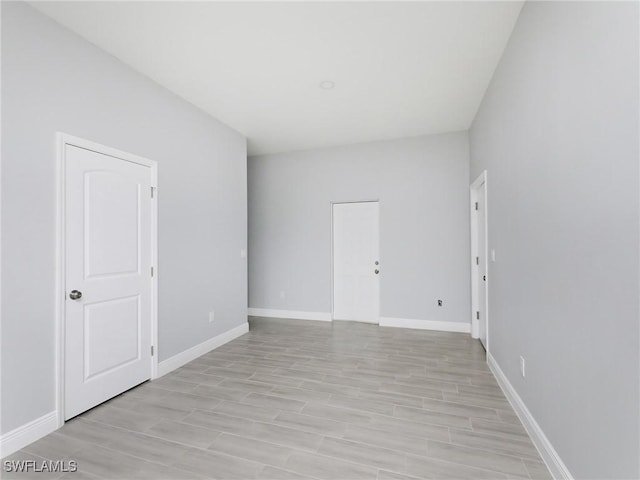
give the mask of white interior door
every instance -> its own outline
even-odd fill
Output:
[[[333,204],[333,318],[339,320],[353,320],[372,323],[379,323],[379,213],[378,202],[362,202]]]
[[[64,392],[65,420],[72,417],[150,378],[151,372],[151,193],[151,167],[70,145],[65,145],[65,335]]]
[[[486,281],[487,271],[486,221],[486,183],[482,182],[477,191],[477,207],[476,211],[477,221],[477,244],[478,248],[476,261],[477,265],[476,273],[477,277],[478,293],[478,310],[479,332],[479,338],[486,350],[487,346],[487,285]]]

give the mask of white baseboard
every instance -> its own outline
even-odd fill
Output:
[[[555,450],[551,443],[507,378],[490,352],[487,356],[488,364],[502,390],[528,433],[539,452],[543,460],[549,469],[554,479],[559,480],[572,480],[574,478]]]
[[[6,457],[58,429],[60,425],[57,410],[45,415],[0,436],[0,458]],[[248,322],[241,325],[208,340],[159,363],[157,378],[168,373],[173,370],[226,343],[248,332],[249,328]]]
[[[0,458],[4,458],[47,435],[59,428],[58,417],[57,411],[53,411],[0,436]]]
[[[414,329],[432,330],[441,331],[470,333],[470,324],[465,322],[451,322],[413,319],[386,317],[380,317],[379,325],[382,327],[392,327]]]
[[[216,336],[206,341],[158,363],[157,379],[158,378],[215,349],[233,340],[249,331],[249,324],[245,323],[241,325]]]
[[[330,312],[314,312],[300,311],[280,310],[256,308],[248,308],[248,315],[253,316],[275,318],[323,321],[332,321],[332,316]]]
[[[470,333],[470,327],[469,323],[459,322],[429,321],[425,320],[385,317],[380,317],[378,326],[418,329],[434,330],[452,332],[459,332]],[[292,319],[322,321],[332,321],[332,316],[330,312],[318,312],[296,311],[255,308],[248,308],[248,315],[262,317]]]

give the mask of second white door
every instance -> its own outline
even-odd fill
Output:
[[[477,270],[478,280],[479,322],[479,338],[483,346],[487,349],[487,310],[486,299],[487,295],[486,288],[487,264],[486,251],[486,221],[485,217],[486,213],[485,206],[485,185],[484,182],[478,190],[477,214],[478,218],[477,222],[478,226],[478,266]]]
[[[151,370],[151,285],[151,169],[147,166],[68,144],[65,148],[66,186],[65,202],[66,234],[66,266],[65,379],[65,420],[70,418],[150,378]]]
[[[371,323],[379,323],[379,277],[381,268],[379,262],[379,202],[359,202],[357,203],[335,203],[333,207],[333,320],[352,320]]]

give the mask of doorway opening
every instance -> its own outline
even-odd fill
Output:
[[[332,294],[332,319],[337,320],[348,320],[379,324],[379,284],[381,268],[379,257],[379,201],[367,201],[369,202],[332,203],[332,250],[333,262],[332,275],[333,279]]]
[[[488,283],[488,241],[487,218],[487,174],[486,170],[470,185],[470,205],[471,259],[472,320],[472,338],[478,338],[487,352],[489,351]]]
[[[63,133],[58,133],[57,286],[56,363],[56,406],[59,427],[69,419],[157,375],[157,164],[153,161]]]

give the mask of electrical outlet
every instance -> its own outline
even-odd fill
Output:
[[[520,356],[520,369],[521,375],[524,379],[525,375],[525,360],[523,356]]]
[[[285,299],[286,295],[285,291],[280,291],[280,297],[281,299]]]
[[[209,323],[210,323],[214,322],[215,316],[215,311],[213,310],[209,312]]]

